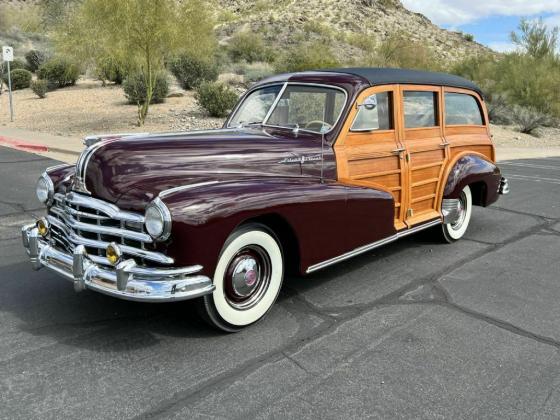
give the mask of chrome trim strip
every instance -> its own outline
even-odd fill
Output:
[[[207,182],[202,182],[198,183],[175,187],[170,189],[165,190],[160,192],[158,196],[160,198],[164,198],[167,196],[176,192],[195,188],[203,186],[215,184],[219,183],[219,181],[205,181]]]
[[[202,266],[198,265],[166,269],[138,267],[133,260],[125,260],[116,267],[103,267],[96,264],[91,257],[87,255],[83,246],[77,247],[72,254],[59,251],[51,246],[39,236],[36,228],[32,224],[22,227],[22,242],[32,264],[33,269],[38,270],[44,266],[56,272],[74,283],[75,291],[89,289],[123,299],[136,301],[151,302],[160,302],[186,300],[212,293],[215,288],[210,278],[204,275],[196,274],[202,270]]]
[[[436,225],[441,223],[440,218],[406,230],[402,230],[391,236],[369,244],[360,247],[341,255],[311,266],[307,268],[306,273],[308,274],[313,272],[343,261],[371,250],[395,241],[401,238]]]
[[[420,225],[413,227],[409,229],[398,231],[397,234],[398,238],[406,237],[407,236],[426,229],[437,225],[442,224],[442,220],[438,218]]]
[[[117,138],[115,137],[121,138],[128,137],[145,136],[150,134],[148,131],[143,133],[125,133],[103,134],[95,135],[97,134],[89,135],[85,136],[82,141],[85,146],[90,146],[102,140],[109,138]]]
[[[81,245],[101,249],[105,249],[109,244],[109,242],[92,239],[84,238],[71,231],[64,223],[50,215],[47,215],[47,219],[51,224],[63,231],[64,237],[63,239],[75,245]],[[163,264],[174,264],[174,259],[158,252],[150,251],[122,244],[118,245],[125,254],[146,259]],[[108,261],[103,257],[99,257],[103,259],[103,264],[108,266]],[[95,256],[91,256],[92,259]]]
[[[269,109],[262,122],[264,125],[276,107],[282,96],[288,85],[287,81],[286,83],[284,83],[277,96]]]
[[[53,205],[50,210],[55,213],[67,223],[71,228],[90,232],[123,237],[127,239],[143,242],[152,243],[153,241],[151,236],[147,234],[123,229],[85,223],[78,221],[71,215],[66,213],[61,209]]]
[[[64,164],[60,164],[48,167],[45,170],[45,172],[47,172],[58,169],[64,167],[68,167],[73,165],[66,164],[66,163]]]

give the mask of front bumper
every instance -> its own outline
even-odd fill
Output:
[[[201,270],[202,266],[196,266],[177,268],[154,268],[140,267],[131,259],[123,261],[114,268],[94,263],[88,256],[83,245],[76,246],[72,255],[56,249],[40,236],[34,223],[22,227],[22,235],[23,245],[30,258],[33,269],[38,270],[44,266],[72,281],[76,291],[90,289],[122,299],[147,302],[161,302],[185,300],[202,296],[214,292],[214,286],[211,279],[205,276],[196,274]]]

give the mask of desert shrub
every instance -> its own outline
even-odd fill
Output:
[[[143,104],[146,100],[147,90],[146,85],[146,81],[143,75],[138,73],[135,73],[130,75],[124,80],[123,85],[124,92],[129,104]],[[169,91],[169,88],[167,80],[167,75],[164,73],[158,73],[156,76],[152,97],[150,103],[151,104],[163,103]]]
[[[115,59],[111,57],[105,57],[100,59],[96,66],[96,73],[98,78],[102,81],[104,86],[106,81],[112,82],[118,85],[122,84],[125,78],[125,72],[122,65]]]
[[[511,104],[534,109],[542,113],[560,116],[560,63],[553,58],[536,58],[526,54],[510,53],[500,60],[497,70],[495,87],[497,92],[505,94]]]
[[[441,70],[441,60],[436,59],[431,49],[422,43],[412,41],[403,33],[398,32],[391,35],[377,46],[377,57],[378,61],[377,65],[383,67],[392,67],[405,68],[436,71]]]
[[[27,66],[25,62],[23,60],[15,58],[11,63],[10,61],[10,70],[12,71],[18,69],[26,69],[27,71]],[[7,70],[7,65],[6,68]]]
[[[38,5],[33,4],[17,2],[20,4],[7,2],[7,4],[0,4],[0,32],[11,30],[15,28],[25,34],[39,33],[42,29],[41,24],[41,11]]]
[[[40,98],[45,98],[48,91],[48,83],[44,80],[37,80],[31,82],[31,86],[30,86],[33,92]]]
[[[497,94],[493,95],[491,99],[486,100],[486,105],[490,122],[495,124],[508,125],[513,123],[513,118],[512,109],[503,95]]]
[[[271,49],[266,46],[261,35],[260,34],[247,31],[241,31],[243,32],[238,32],[230,39],[228,47],[228,53],[233,61],[245,61],[249,63],[260,61],[265,62],[270,62],[274,60],[274,55]]]
[[[323,43],[319,41],[313,41],[311,42],[304,42],[297,44],[286,51],[275,64],[276,71],[283,72],[295,72],[316,69],[338,67],[339,63],[335,57],[331,49]]]
[[[203,109],[207,111],[210,116],[215,117],[225,117],[233,108],[237,102],[238,98],[237,93],[222,83],[214,82],[203,82],[196,88],[195,98]]]
[[[264,78],[272,75],[275,73],[274,68],[271,64],[263,62],[256,62],[254,63],[240,63],[235,66],[235,73],[243,75],[246,82],[255,82]]]
[[[70,86],[75,84],[79,77],[80,71],[77,65],[62,57],[56,57],[49,60],[37,69],[37,77],[42,80],[46,80],[50,88],[61,88],[66,86]]]
[[[36,50],[29,50],[25,55],[25,59],[27,63],[27,69],[32,72],[36,72],[40,66],[46,62],[47,58],[46,54],[40,51]]]
[[[11,78],[12,89],[15,90],[29,88],[31,83],[32,77],[32,73],[27,70],[23,69],[15,69],[10,72]]]
[[[538,134],[536,130],[541,127],[551,125],[551,117],[548,115],[541,112],[534,108],[518,106],[514,106],[512,115],[513,117],[513,121],[517,126],[519,131],[523,133],[535,135]]]
[[[195,88],[203,82],[206,81],[214,81],[218,79],[219,71],[217,64],[213,60],[200,58],[190,54],[183,54],[174,58],[169,65],[171,71],[177,80],[184,89],[189,90]]]
[[[474,42],[474,35],[469,33],[463,33],[462,36],[464,40],[470,42]]]

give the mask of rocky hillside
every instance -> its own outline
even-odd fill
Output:
[[[409,11],[397,0],[224,0],[214,0],[220,11],[220,25],[218,29],[223,42],[227,42],[227,37],[239,30],[248,30],[261,33],[268,42],[281,48],[305,39],[314,38],[321,39],[330,38],[335,53],[342,59],[346,61],[351,55],[356,53],[365,42],[372,41],[379,43],[396,34],[400,34],[411,41],[420,43],[428,47],[437,58],[453,62],[468,56],[491,52],[488,48],[469,40],[464,34],[445,30],[433,24],[423,15]]]

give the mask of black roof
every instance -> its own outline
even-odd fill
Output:
[[[348,74],[359,76],[365,79],[372,85],[401,84],[412,84],[444,86],[463,88],[475,91],[482,96],[482,92],[479,87],[469,80],[458,76],[445,73],[393,68],[337,68],[331,69],[317,70],[320,72],[330,72]]]

